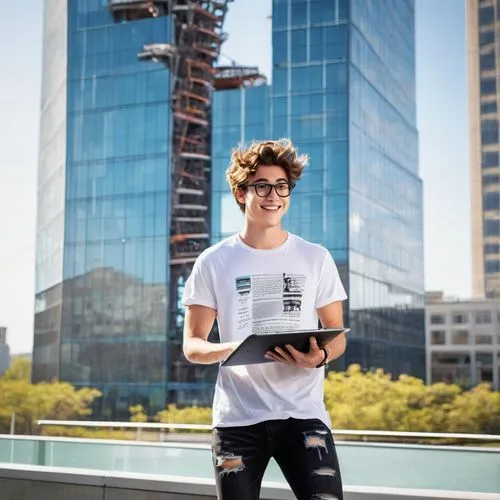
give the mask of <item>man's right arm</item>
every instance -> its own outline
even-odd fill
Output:
[[[221,343],[214,343],[207,340],[212,327],[216,318],[217,311],[209,307],[198,305],[187,305],[185,314],[184,327],[183,353],[188,360],[193,363],[204,364],[210,364],[222,361],[227,358],[232,351],[236,348],[239,342]]]

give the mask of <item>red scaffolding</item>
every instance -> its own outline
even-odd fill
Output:
[[[219,56],[221,45],[226,39],[222,29],[228,5],[233,0],[109,0],[109,8],[117,23],[160,16],[171,16],[173,32],[171,41],[153,40],[138,53],[138,59],[154,61],[164,64],[170,71],[173,85],[172,100],[171,195],[168,308],[169,371],[181,367],[182,374],[169,373],[168,378],[176,378],[180,381],[189,381],[193,376],[189,364],[182,360],[182,309],[180,305],[180,293],[198,255],[209,246],[210,226],[211,98],[217,71],[214,66]]]
[[[209,246],[210,211],[211,127],[211,94],[213,90],[223,90],[251,85],[266,80],[255,68],[233,66],[225,67],[215,67],[225,35],[222,30],[229,3],[234,0],[109,0],[109,8],[117,23],[160,16],[171,16],[174,32],[171,41],[153,40],[138,53],[138,59],[160,62],[168,67],[172,76],[173,88],[172,99],[173,129],[172,136],[171,225],[169,261],[170,270],[168,300],[169,304],[169,338],[177,344],[182,340],[182,313],[179,294],[183,283],[187,278],[198,255]]]
[[[259,71],[258,67],[232,65],[230,66],[218,66],[216,69],[214,85],[214,90],[227,90],[236,88],[240,88],[259,85],[267,83],[266,77],[261,73]]]

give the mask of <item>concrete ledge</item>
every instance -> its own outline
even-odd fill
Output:
[[[216,498],[214,480],[194,477],[149,475],[144,474],[117,472],[106,472],[86,469],[8,464],[0,464],[0,482],[1,500],[66,500],[70,497],[74,500],[186,500],[190,498],[201,500],[212,500]],[[485,493],[436,490],[421,490],[398,488],[366,487],[345,486],[345,500],[500,500],[500,493]],[[262,500],[291,500],[295,498],[286,484],[280,483],[264,482],[261,495]]]

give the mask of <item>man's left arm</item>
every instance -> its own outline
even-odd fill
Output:
[[[320,321],[323,328],[343,328],[343,312],[342,301],[336,301],[317,309],[317,313]],[[338,358],[345,352],[346,346],[346,338],[345,333],[342,333],[326,344],[329,354],[326,363],[330,362]]]

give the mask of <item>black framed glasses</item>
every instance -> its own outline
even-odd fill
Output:
[[[269,196],[273,187],[278,197],[288,197],[295,186],[295,184],[287,182],[279,182],[275,184],[266,183],[262,182],[258,182],[252,184],[239,186],[242,189],[252,187],[255,189],[256,194],[260,197],[265,198]]]

